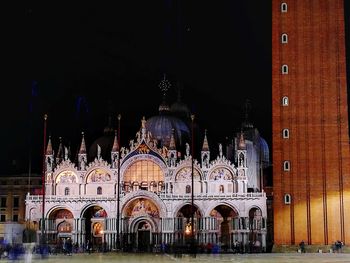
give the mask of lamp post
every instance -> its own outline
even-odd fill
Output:
[[[45,163],[46,145],[46,138],[47,120],[48,116],[46,113],[44,116],[44,122],[43,141],[43,154],[42,181],[42,213],[41,232],[41,241],[42,249],[46,242],[45,233],[45,175],[46,167]]]
[[[120,157],[120,126],[121,114],[118,114],[118,139],[117,137],[118,143],[118,152],[117,173],[118,171],[117,178],[117,218],[117,248],[118,250],[121,246],[120,245],[120,236],[121,232],[119,228],[120,214]]]
[[[191,114],[191,156],[192,154],[191,163],[191,241],[193,253],[194,253],[195,246],[194,227],[194,211],[195,213],[194,204],[194,121],[195,115],[193,114]]]

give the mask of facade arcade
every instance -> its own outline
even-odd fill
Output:
[[[173,244],[185,244],[191,239],[192,227],[197,244],[218,243],[230,249],[237,240],[244,246],[258,243],[262,252],[266,247],[266,227],[267,223],[266,196],[263,190],[248,192],[249,179],[248,175],[246,141],[242,133],[236,141],[235,153],[236,159],[233,163],[224,156],[220,144],[218,157],[211,159],[206,133],[204,137],[200,161],[192,160],[189,144],[186,145],[186,152],[182,156],[176,151],[174,131],[168,147],[157,148],[157,144],[146,127],[146,120],[142,119],[140,130],[127,148],[119,147],[116,133],[111,154],[111,164],[104,160],[97,150],[97,156],[93,162],[87,163],[86,145],[83,135],[78,158],[78,164],[73,163],[65,154],[54,156],[50,138],[47,146],[46,159],[45,233],[47,242],[55,244],[69,238],[80,246],[84,246],[90,241],[95,248],[103,246],[109,250],[116,249],[118,231],[124,247],[131,247],[143,250],[162,243]],[[42,195],[26,195],[26,217],[28,221],[40,222],[42,215]],[[117,194],[118,186],[120,191],[120,219],[117,223]],[[118,185],[118,158],[120,162],[120,185]],[[191,196],[192,190],[194,197],[194,209],[192,209]],[[37,229],[37,240],[40,240],[41,230]],[[191,189],[193,173],[194,189]]]

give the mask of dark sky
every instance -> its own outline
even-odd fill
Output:
[[[39,171],[42,156],[43,114],[48,113],[48,132],[52,137],[57,149],[57,137],[62,136],[65,143],[71,143],[73,149],[80,143],[80,131],[85,130],[88,145],[101,134],[107,122],[108,114],[112,112],[115,125],[117,112],[122,114],[122,141],[125,145],[134,136],[139,127],[142,116],[150,117],[157,114],[162,97],[158,85],[165,73],[173,87],[168,91],[168,103],[176,101],[176,82],[183,83],[182,99],[196,115],[196,122],[200,128],[208,128],[209,143],[214,147],[226,137],[231,137],[241,124],[245,100],[249,99],[252,107],[250,119],[271,146],[271,1],[252,0],[236,1],[187,1],[164,0],[159,1],[117,1],[112,5],[98,3],[70,6],[57,3],[47,2],[16,7],[9,17],[4,36],[7,48],[5,52],[9,75],[8,94],[3,105],[6,109],[4,116],[6,127],[2,130],[5,147],[1,160],[2,174],[28,171],[29,156],[31,156],[33,172]]]

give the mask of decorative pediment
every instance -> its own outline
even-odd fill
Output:
[[[190,156],[186,158],[185,156],[185,159],[181,160],[177,163],[176,167],[184,166],[188,165],[192,165],[192,161],[191,156]],[[198,170],[199,168],[199,164],[197,160],[195,158],[194,160],[194,166],[197,166]]]
[[[230,160],[226,159],[226,157],[225,156],[219,157],[218,155],[217,159],[216,159],[212,161],[211,161],[209,166],[212,167],[218,165],[225,165],[232,166],[234,169],[234,164],[231,163]]]
[[[88,166],[88,168],[97,167],[105,167],[107,170],[109,167],[109,166],[106,160],[105,162],[104,160],[95,158],[95,160],[94,161],[89,163]]]
[[[76,167],[74,163],[72,163],[69,159],[67,160],[62,161],[60,164],[58,164],[55,170],[56,171],[61,170],[72,169],[76,169]]]
[[[139,144],[135,151],[139,154],[148,154],[151,150],[146,143],[142,142],[144,143]]]

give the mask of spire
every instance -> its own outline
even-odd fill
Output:
[[[170,108],[166,101],[166,94],[169,89],[170,89],[171,85],[171,84],[166,78],[166,74],[164,74],[162,79],[158,86],[162,92],[163,98],[162,97],[162,102],[159,107],[159,112],[163,112],[170,111]]]
[[[53,152],[51,140],[51,136],[49,136],[49,138],[46,151],[46,155],[53,155]]]
[[[80,148],[79,153],[80,154],[86,154],[86,147],[84,137],[84,132],[82,132],[82,139]]]
[[[146,139],[146,125],[147,121],[145,117],[144,115],[141,121],[141,139]]]
[[[246,145],[243,133],[241,130],[238,146],[238,149],[243,150],[247,149],[246,148]]]
[[[114,141],[112,149],[112,152],[118,152],[119,148],[117,137],[117,131],[115,131]]]
[[[112,117],[110,113],[108,116],[108,121],[107,125],[104,129],[104,134],[106,134],[110,135],[113,131],[112,122]]]
[[[251,104],[249,99],[246,99],[244,106],[244,120],[241,125],[243,129],[249,129],[254,127],[252,123],[250,122],[249,118],[249,114],[251,110]]]
[[[172,131],[170,141],[169,150],[176,150],[175,135],[174,137],[175,131],[175,129],[172,129]]]
[[[62,137],[59,137],[59,140],[60,142],[57,154],[57,156],[59,159],[63,158],[64,152],[62,141]]]
[[[207,138],[207,130],[205,130],[205,134],[203,142],[202,151],[209,151],[209,146]]]

